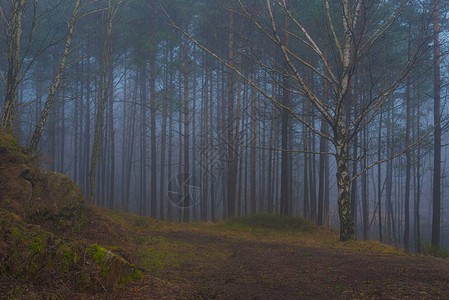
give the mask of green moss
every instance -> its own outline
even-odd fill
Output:
[[[11,150],[18,150],[19,148],[19,146],[16,140],[13,136],[12,134],[8,134],[3,132],[1,133],[0,134],[0,145],[6,147]]]
[[[132,264],[131,266],[135,268],[135,270],[130,276],[126,277],[123,279],[123,283],[127,283],[135,280],[142,279],[144,277],[144,273],[136,268],[135,265]]]
[[[4,132],[0,132],[0,150],[7,150],[8,152],[7,156],[10,161],[14,161],[20,163],[24,162],[30,159],[29,158],[29,157],[25,151],[20,146],[12,135]]]
[[[100,264],[102,259],[106,255],[107,249],[97,244],[92,244],[88,249],[86,253],[89,255],[91,255],[93,259],[96,264]]]
[[[113,253],[107,249],[97,244],[94,244],[89,247],[87,251],[87,255],[91,256],[95,264],[101,267],[101,273],[108,283],[110,285],[114,286],[132,281],[133,280],[142,278],[143,274],[135,265],[131,264],[121,257],[120,255]]]

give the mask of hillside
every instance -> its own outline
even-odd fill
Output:
[[[407,255],[391,247],[375,242],[338,242],[338,233],[317,227],[302,218],[284,218],[274,215],[256,215],[232,219],[218,224],[206,223],[181,224],[158,221],[149,218],[82,204],[79,189],[64,176],[39,169],[27,153],[6,136],[0,136],[0,298],[11,299],[90,299],[311,299],[405,299],[444,299],[449,293],[449,261],[430,257]]]

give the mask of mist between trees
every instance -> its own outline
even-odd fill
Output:
[[[80,185],[88,201],[104,206],[173,221],[217,221],[230,216],[269,212],[306,217],[321,225],[339,229],[341,240],[374,239],[403,247],[407,251],[420,251],[420,244],[428,239],[433,245],[449,244],[448,202],[445,196],[447,187],[447,109],[444,104],[447,94],[447,4],[437,1],[365,1],[361,0],[317,1],[170,0],[166,1],[38,1],[14,0],[1,4],[1,84],[2,129],[13,133],[47,168],[67,174]]]

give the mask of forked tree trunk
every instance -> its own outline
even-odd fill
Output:
[[[22,24],[24,11],[28,2],[27,0],[13,1],[13,13],[11,22],[9,26],[11,29],[11,33],[6,36],[7,44],[8,70],[7,73],[6,96],[1,121],[0,128],[11,132],[14,122],[15,112],[18,99],[18,93],[20,81],[21,60],[20,56],[21,40],[23,29]]]

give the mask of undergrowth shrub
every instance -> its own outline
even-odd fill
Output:
[[[262,213],[257,214],[253,214],[246,216],[232,217],[225,220],[221,223],[226,227],[238,228],[247,229],[265,229],[277,231],[313,231],[316,227],[312,222],[304,218],[300,217],[285,216],[278,214]]]
[[[421,248],[422,254],[430,256],[438,257],[443,258],[448,258],[449,256],[449,251],[443,246],[438,246],[430,244],[428,241],[423,241],[425,242],[421,242]]]

